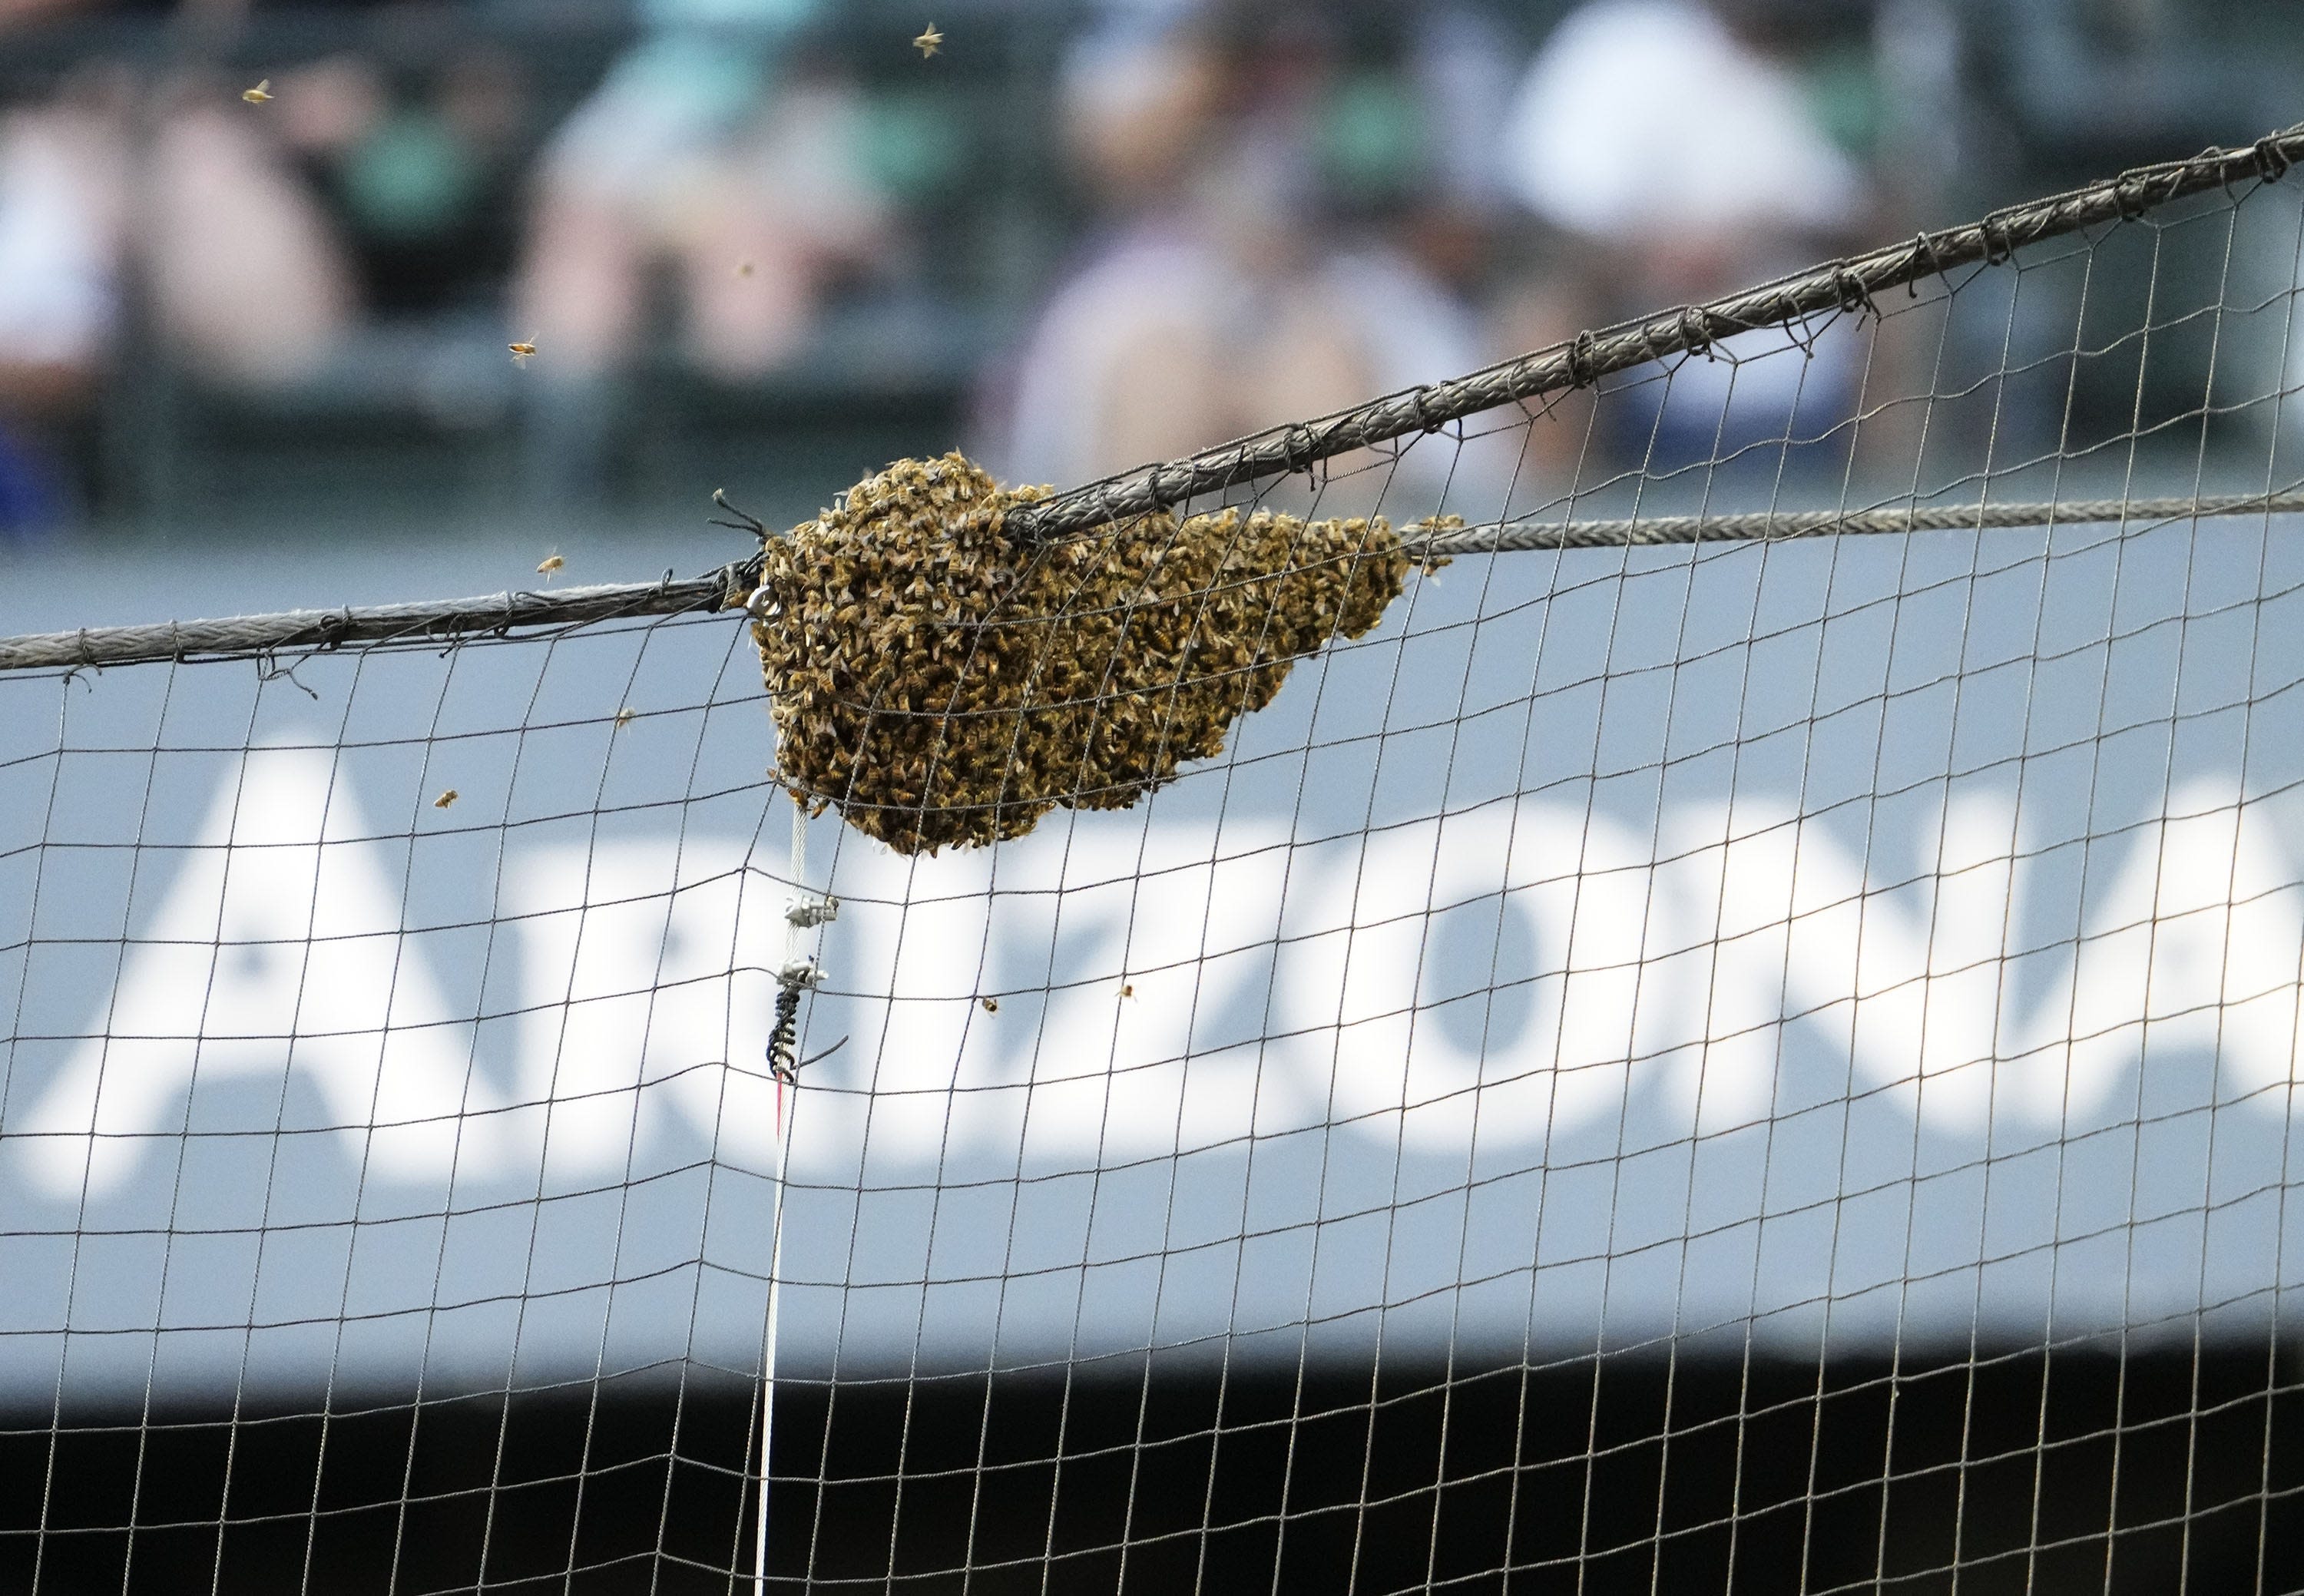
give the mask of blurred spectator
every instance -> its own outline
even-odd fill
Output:
[[[67,491],[53,435],[92,403],[117,313],[117,283],[113,263],[123,193],[117,147],[100,85],[84,81],[47,106],[14,109],[0,119],[0,539],[28,537],[61,519]]]
[[[838,274],[869,263],[890,240],[890,208],[862,160],[864,111],[859,97],[841,78],[791,61],[792,36],[814,9],[813,0],[654,0],[649,35],[612,67],[604,83],[557,132],[544,159],[513,294],[512,325],[545,353],[532,373],[531,476],[539,497],[567,501],[596,490],[622,405],[617,382],[642,352],[657,274],[669,267],[690,362],[723,380],[754,378],[790,360],[802,346]]]
[[[400,73],[349,54],[276,73],[270,103],[243,103],[244,82],[195,65],[149,81],[99,60],[75,71],[47,98],[14,107],[0,124],[0,524],[54,517],[64,492],[48,439],[85,415],[119,346],[131,280],[138,283],[157,350],[199,378],[228,385],[262,388],[309,379],[351,355],[352,336],[376,312],[444,310],[481,300],[493,308],[504,263],[486,248],[488,218],[501,213],[523,88],[508,59],[453,42],[424,56],[441,64]],[[186,0],[182,12],[208,28],[239,21],[244,6]]]
[[[1801,33],[1792,0],[1589,0],[1551,34],[1521,82],[1501,141],[1504,183],[1525,206],[1588,252],[1580,276],[1599,291],[1599,319],[1610,320],[1698,301],[1799,267],[1846,248],[1861,233],[1868,190],[1859,165],[1832,140],[1795,61]],[[1687,363],[1676,377],[1659,446],[1666,455],[1700,454],[1783,430],[1795,404],[1804,417],[1843,405],[1854,378],[1852,344],[1827,337],[1813,358]],[[1616,412],[1633,449],[1643,447],[1655,416],[1633,399]],[[1732,381],[1739,421],[1723,429]],[[1783,337],[1768,334],[1760,343],[1781,348]]]
[[[1403,243],[1415,235],[1420,114],[1393,80],[1348,73],[1316,13],[1217,18],[1170,7],[1124,9],[1072,48],[1060,83],[1062,136],[1104,221],[1098,236],[1046,303],[1004,394],[990,396],[987,452],[1009,475],[1070,485],[1478,365],[1483,349],[1469,310]],[[1411,452],[1411,472],[1428,460],[1438,474],[1449,464],[1441,449]]]
[[[443,52],[437,66],[395,75],[379,64],[345,54],[279,73],[273,105],[243,105],[234,81],[199,68],[177,75],[135,105],[123,88],[101,106],[67,97],[26,115],[30,144],[63,142],[74,153],[85,273],[113,298],[129,252],[148,279],[157,333],[202,376],[263,386],[312,375],[338,352],[348,332],[374,311],[434,310],[494,295],[504,261],[486,248],[486,219],[499,209],[522,98],[519,75],[509,61],[493,52],[460,46]]]
[[[1762,47],[1761,9],[1748,0],[1593,0],[1554,30],[1521,83],[1504,135],[1504,179],[1513,192],[1543,218],[1619,254],[1634,278],[1631,293],[1664,304],[1717,292],[1777,259],[1803,259],[1846,231],[1859,211],[1863,189],[1855,166],[1826,136],[1793,70]]]
[[[359,336],[384,316],[475,315],[495,334],[509,231],[496,224],[509,202],[525,107],[525,82],[514,62],[492,47],[437,37],[405,67],[346,51],[282,71],[274,81],[275,104],[244,106],[232,83],[208,72],[189,73],[166,99],[152,137],[146,177],[144,261],[158,331],[199,374],[231,384],[263,388],[320,377],[347,361],[369,361]]]
[[[157,334],[199,375],[259,387],[309,377],[327,360],[353,320],[357,304],[343,242],[300,176],[272,119],[239,102],[232,83],[205,72],[189,76],[161,94],[142,168],[130,170],[133,243],[147,288]],[[282,81],[283,98],[301,98],[295,85]]]
[[[517,62],[493,47],[462,41],[408,68],[341,53],[292,71],[282,79],[273,127],[342,254],[329,264],[329,298],[363,318],[402,314],[485,313],[494,329],[511,257],[512,231],[500,221],[516,200],[529,89]]]

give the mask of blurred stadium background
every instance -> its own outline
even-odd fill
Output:
[[[0,539],[13,622],[94,622],[68,572],[89,556],[260,539],[269,564],[362,539],[399,544],[538,531],[629,541],[591,577],[646,571],[718,485],[774,519],[801,516],[871,463],[963,443],[1004,475],[1066,483],[1546,343],[1566,333],[2144,160],[2248,138],[2291,119],[2304,34],[2278,0],[1629,0],[1290,4],[1268,0],[960,0],[934,17],[948,41],[931,61],[911,48],[919,7],[778,0],[277,5],[260,0],[13,0],[0,13]],[[1160,369],[1114,404],[1132,350],[1157,346]],[[543,351],[525,370],[505,357],[514,338]]]

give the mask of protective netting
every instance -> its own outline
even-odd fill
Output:
[[[1654,360],[1610,333],[1426,395],[1409,428],[1312,424],[1057,500],[999,579],[1003,626],[1066,639],[1063,753],[1122,725],[1154,763],[1051,789],[1061,760],[970,759],[969,811],[1038,822],[993,846],[902,853],[822,813],[800,835],[742,613],[758,566],[586,598],[425,607],[0,645],[0,1580],[30,1591],[1655,1589],[2272,1590],[2304,1587],[2303,1244],[2286,1236],[2304,923],[2304,527],[2298,521],[2304,211],[2278,178],[2292,140],[2059,201],[1902,249],[1943,271],[1827,267],[1734,320],[1687,311]],[[1312,570],[1351,570],[1386,526],[1381,619],[1331,595],[1284,644],[1216,662],[1191,641],[1275,624],[1236,595],[1279,581],[1249,529],[1343,528]],[[843,702],[817,690],[844,780],[884,747],[924,762],[863,811],[916,845],[961,700]],[[1224,674],[1222,743],[1169,738]]]

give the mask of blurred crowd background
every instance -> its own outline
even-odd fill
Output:
[[[2304,21],[2292,0],[0,0],[0,547],[76,542],[142,526],[283,522],[351,510],[413,523],[479,515],[603,519],[694,506],[714,485],[797,515],[883,459],[960,445],[1005,477],[1067,484],[1530,349],[1623,315],[1688,300],[2127,165],[2251,138],[2304,115]]]

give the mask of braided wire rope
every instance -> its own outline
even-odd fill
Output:
[[[2129,222],[2175,200],[2251,179],[2274,183],[2304,156],[2304,123],[2235,149],[2212,148],[2190,159],[2147,166],[2069,191],[2001,208],[1978,220],[1808,269],[1698,306],[1681,307],[1576,336],[1544,350],[1446,381],[1399,392],[1318,420],[1271,428],[1179,460],[1144,466],[1085,485],[1015,514],[1009,523],[1028,537],[1055,537],[1173,505],[1197,496],[1267,476],[1303,471],[1325,459],[1410,435],[1432,432],[1481,412],[1590,385],[1606,376],[1678,354],[1702,352],[1728,336],[1830,312],[1861,313],[1875,294],[1970,265],[2003,260],[2020,248],[2109,222]]]

